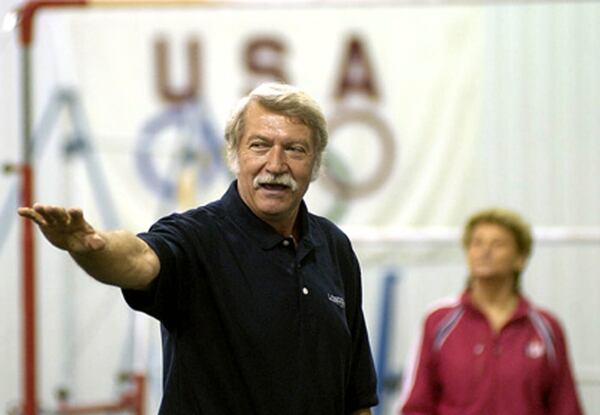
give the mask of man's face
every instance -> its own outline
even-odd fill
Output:
[[[238,158],[239,162],[238,187],[241,198],[256,215],[279,231],[291,232],[303,196],[308,189],[315,160],[315,151],[310,128],[294,119],[271,111],[252,101],[245,112],[245,130],[238,145]]]
[[[491,223],[482,223],[475,226],[472,232],[470,242],[467,248],[467,255],[470,273],[473,278],[514,278],[514,272],[521,270],[524,264],[524,258],[518,251],[517,244],[513,235],[510,231],[503,226]]]

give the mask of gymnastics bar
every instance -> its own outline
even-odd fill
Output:
[[[192,0],[134,0],[127,1],[111,0],[35,0],[25,2],[14,11],[15,23],[19,33],[21,70],[22,126],[22,160],[18,167],[21,177],[20,202],[21,206],[31,206],[34,199],[34,168],[32,132],[33,128],[32,117],[33,88],[32,83],[32,45],[34,34],[34,24],[37,13],[46,9],[59,9],[96,7],[120,8],[193,6],[223,5],[230,4],[226,1]],[[36,279],[33,223],[28,220],[22,220],[22,269],[23,357],[23,398],[21,409],[22,415],[38,415],[37,393],[36,330]]]

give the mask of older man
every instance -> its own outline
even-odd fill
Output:
[[[237,178],[220,200],[181,214],[173,214],[158,221],[146,232],[136,235],[123,231],[99,232],[84,220],[81,210],[39,205],[19,209],[19,214],[35,221],[51,244],[68,251],[75,261],[96,280],[121,287],[128,305],[160,320],[163,329],[164,393],[159,414],[194,414],[321,415],[370,414],[369,408],[377,404],[376,380],[361,303],[360,267],[348,239],[332,222],[309,213],[303,199],[311,181],[317,177],[327,139],[326,121],[318,105],[302,91],[288,85],[265,83],[243,98],[228,123],[225,136],[230,166]]]

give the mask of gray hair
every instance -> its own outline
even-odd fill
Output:
[[[327,123],[324,115],[320,107],[313,98],[300,89],[290,85],[273,82],[261,84],[239,101],[226,125],[225,135],[227,158],[231,171],[237,174],[239,170],[238,149],[240,140],[244,133],[245,123],[245,114],[250,102],[256,102],[271,111],[288,117],[297,119],[303,124],[310,128],[316,155],[312,173],[312,181],[317,178],[320,170],[323,154],[328,141]]]

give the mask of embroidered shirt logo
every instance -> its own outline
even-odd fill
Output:
[[[335,304],[343,309],[345,308],[345,302],[344,298],[340,297],[341,296],[336,296],[332,294],[328,294],[328,299]]]
[[[536,339],[529,342],[526,348],[525,353],[529,358],[535,359],[541,357],[545,352],[545,347],[543,343],[539,340]]]

